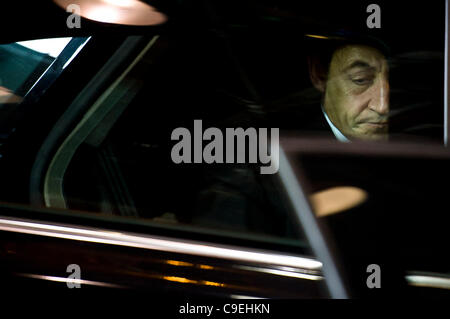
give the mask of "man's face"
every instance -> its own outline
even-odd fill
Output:
[[[324,105],[325,111],[334,125],[348,138],[371,139],[388,139],[388,133],[389,89],[387,61],[379,50],[363,45],[347,45],[336,50],[332,56],[325,88]]]

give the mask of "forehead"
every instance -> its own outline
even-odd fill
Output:
[[[330,72],[332,68],[337,71],[344,71],[344,72],[353,68],[372,68],[376,70],[380,70],[385,68],[387,64],[386,60],[383,54],[378,50],[372,47],[367,46],[363,45],[347,45],[337,49],[333,54],[332,59],[330,65]]]

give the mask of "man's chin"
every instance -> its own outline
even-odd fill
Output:
[[[378,141],[387,141],[389,138],[389,134],[387,131],[383,130],[384,131],[380,131],[360,132],[351,132],[354,134],[350,134],[351,139],[357,140]]]
[[[376,134],[368,136],[367,140],[382,141],[387,141],[389,138],[389,134],[387,133],[383,133],[381,134]]]

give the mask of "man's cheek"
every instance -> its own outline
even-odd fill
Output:
[[[369,109],[370,102],[371,100],[370,95],[360,95],[358,96],[354,96],[352,99],[351,104],[352,106],[351,111],[354,117],[357,118],[366,118],[372,116],[368,113],[370,113],[370,107]]]
[[[364,110],[364,108],[360,107],[360,103],[358,103],[352,98],[345,100],[345,106],[343,109],[343,116],[345,117],[345,121],[349,127],[353,128],[357,128],[358,127],[359,119],[361,118],[361,114]]]

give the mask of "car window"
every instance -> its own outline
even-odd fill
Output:
[[[12,100],[4,102],[13,102],[23,98],[28,91],[61,52],[69,42],[71,38],[62,38],[60,39],[45,39],[20,42],[0,45],[1,53],[2,89],[11,94]]]
[[[197,112],[210,103],[202,94],[216,94],[211,86],[196,92],[190,91],[198,85],[206,85],[210,79],[207,74],[196,77],[195,81],[189,81],[193,65],[186,64],[186,60],[176,62],[180,55],[176,50],[168,49],[168,45],[185,45],[167,37],[148,37],[148,43],[116,81],[96,100],[57,150],[46,173],[43,188],[45,205],[49,207],[86,211],[154,224],[183,226],[187,229],[194,227],[199,231],[224,232],[232,236],[241,236],[303,246],[303,237],[288,215],[288,210],[281,199],[282,193],[274,174],[265,175],[260,173],[260,166],[256,163],[213,164],[199,163],[194,165],[187,163],[177,163],[170,154],[177,143],[172,137],[175,130],[185,127],[193,130],[193,124],[202,119],[206,125],[225,127],[226,123],[214,111],[205,117]],[[195,105],[195,101],[202,105]]]
[[[335,140],[410,140],[443,143],[443,40],[411,42],[409,37],[399,38],[402,30],[370,30],[365,23],[343,30],[339,28],[343,18],[332,16],[332,4],[324,13],[313,6],[305,8],[311,17],[322,16],[318,27],[296,15],[296,26],[268,22],[240,27],[234,21],[215,26],[228,34],[230,40],[225,40],[213,30],[198,30],[195,38],[187,35],[194,30],[178,30],[173,34],[148,38],[148,44],[115,82],[93,103],[75,128],[58,149],[46,172],[43,190],[45,204],[50,207],[76,209],[164,223],[171,223],[285,238],[301,238],[298,227],[289,216],[282,189],[272,174],[262,174],[261,156],[251,161],[259,137],[272,135],[271,127],[286,133],[298,133],[304,136],[320,136]],[[249,144],[240,151],[236,142],[232,159],[227,159],[227,129],[240,128],[243,138]],[[428,26],[436,38],[442,36],[444,18]],[[385,6],[384,22],[388,23],[393,20],[399,8]],[[344,17],[353,14],[357,8],[350,7],[348,12],[341,8]],[[271,12],[277,19],[266,21],[281,21],[277,12]],[[438,12],[439,6],[431,6],[429,10]],[[267,48],[268,38],[275,41]]]
[[[0,45],[0,135],[2,139],[6,139],[14,129],[21,114],[18,105],[22,103],[27,97],[27,95],[40,95],[49,87],[52,82],[61,72],[63,68],[67,66],[65,63],[54,67],[55,72],[48,72],[58,57],[62,61],[69,62],[69,58],[73,56],[80,44],[85,42],[87,38],[74,38],[66,37],[64,38],[58,38],[38,39],[5,44]],[[39,86],[36,86],[39,80],[43,80]],[[52,74],[46,77],[44,76],[47,72]],[[33,88],[37,88],[35,92],[31,92]],[[72,42],[71,46],[68,45]]]
[[[330,250],[335,243],[348,271],[365,278],[368,263],[378,263],[394,277],[403,279],[405,268],[415,274],[435,271],[446,276],[448,266],[428,250],[434,243],[445,252],[445,191],[434,182],[435,177],[447,181],[444,141],[446,107],[446,40],[444,1],[419,7],[383,1],[371,5],[357,1],[271,4],[247,2],[237,11],[230,2],[208,3],[180,2],[181,14],[148,12],[154,19],[145,28],[129,22],[121,4],[115,4],[114,19],[105,21],[101,10],[96,12],[96,22],[83,18],[81,34],[91,27],[97,31],[95,36],[42,39],[0,45],[0,146],[8,144],[7,152],[0,151],[0,169],[5,180],[0,185],[5,217],[14,214],[7,206],[12,202],[26,203],[26,217],[90,224],[87,220],[101,220],[108,229],[132,230],[170,237],[193,238],[216,243],[230,242],[311,255],[323,262],[324,277],[339,273]],[[67,68],[89,39],[88,51],[74,63],[75,68]],[[365,294],[364,280],[352,287]],[[16,125],[24,114],[29,115],[17,131]],[[278,173],[282,170],[290,177],[291,185]],[[407,16],[413,23],[397,23]],[[296,205],[294,195],[301,198],[302,205]],[[323,234],[319,224],[332,231]],[[288,192],[298,186],[301,192]],[[285,151],[291,161],[284,161]]]
[[[346,274],[366,279],[369,265],[379,267],[385,278],[382,282],[393,288],[407,285],[422,286],[416,279],[404,280],[407,274],[426,273],[425,281],[428,288],[448,287],[439,285],[446,281],[437,278],[447,278],[449,274],[447,256],[438,252],[448,250],[449,237],[446,228],[449,221],[446,212],[446,191],[442,186],[449,177],[447,166],[449,154],[446,149],[430,145],[409,145],[406,153],[405,145],[372,145],[370,157],[356,147],[339,149],[329,143],[314,146],[298,139],[289,152],[293,165],[300,166],[303,179],[303,186],[308,190],[311,206],[329,231],[328,234],[338,249]],[[351,287],[361,296],[373,296],[380,292],[368,288],[365,280],[354,280]],[[430,289],[425,293],[440,293],[445,296],[446,290]]]
[[[148,223],[192,227],[213,233],[220,231],[304,245],[304,236],[290,213],[283,189],[278,180],[278,135],[298,134],[304,137],[322,137],[334,141],[415,141],[442,144],[444,103],[444,18],[439,4],[425,9],[437,17],[424,26],[411,26],[411,30],[393,26],[400,9],[396,5],[381,4],[385,28],[368,27],[367,19],[350,19],[362,13],[367,18],[366,7],[352,3],[341,7],[329,3],[325,10],[314,4],[285,7],[291,14],[285,15],[283,10],[252,8],[241,16],[229,16],[220,3],[209,8],[224,15],[222,20],[213,19],[203,26],[187,23],[159,36],[149,33],[117,70],[103,68],[106,86],[95,88],[96,98],[83,100],[84,89],[79,96],[84,112],[70,118],[71,104],[59,122],[70,122],[66,131],[53,140],[55,151],[42,148],[36,159],[50,156],[38,186],[45,206],[70,211],[82,211]],[[46,41],[38,49],[35,42],[8,44],[4,50],[26,53],[5,54],[5,76],[1,77],[7,101],[17,103],[45,92],[42,76],[77,38],[55,40],[56,52]],[[60,74],[78,48],[87,41],[81,37],[58,68]],[[4,131],[14,131],[14,120],[8,120]],[[33,61],[22,71],[24,56]],[[417,8],[407,8],[412,16],[420,13]],[[31,174],[30,183],[37,177]]]

